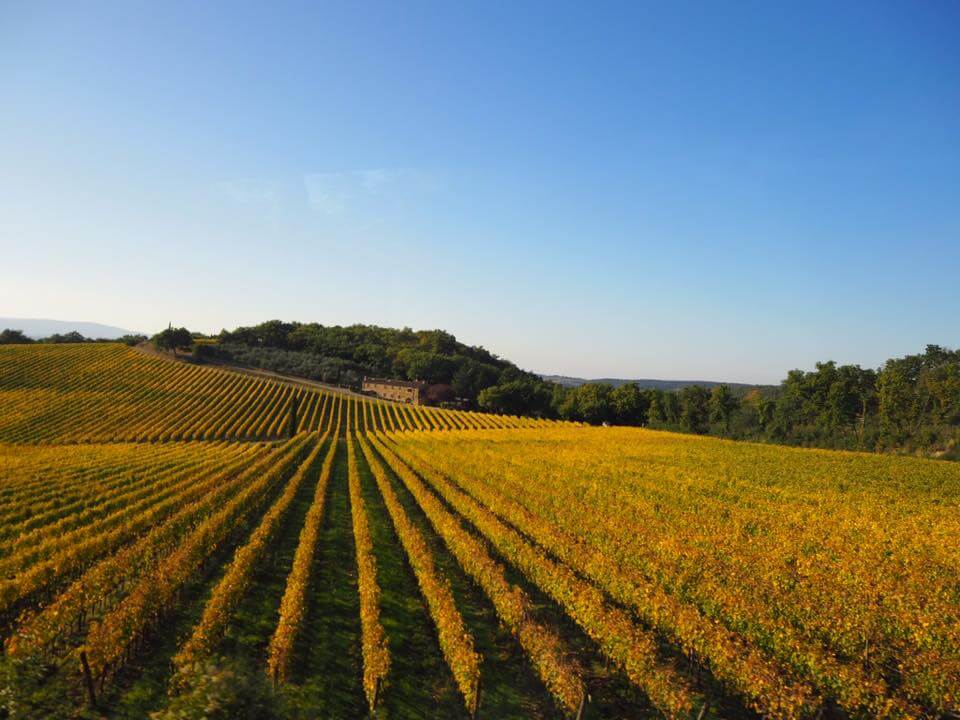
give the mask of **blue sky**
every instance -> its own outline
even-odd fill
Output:
[[[171,322],[207,332],[272,318],[449,329],[465,342],[484,345],[530,369],[575,375],[683,378],[770,382],[824,358],[872,366],[932,343],[960,345],[960,7],[955,3],[302,3],[0,3],[0,316],[86,319],[151,332]]]

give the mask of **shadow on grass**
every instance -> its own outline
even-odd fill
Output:
[[[218,653],[247,668],[251,672],[265,672],[269,642],[278,624],[280,604],[292,566],[306,514],[313,500],[324,451],[321,451],[309,469],[282,523],[269,545],[265,555],[256,566],[249,588],[242,598],[226,631]]]
[[[207,562],[207,572],[201,573],[182,590],[177,610],[167,615],[146,641],[146,647],[120,674],[99,702],[104,714],[90,714],[89,717],[107,717],[128,720],[142,720],[149,717],[150,713],[164,707],[168,700],[168,683],[172,673],[171,661],[180,645],[187,639],[201,618],[210,593],[222,577],[238,543],[228,543]],[[246,536],[249,526],[245,526],[242,533],[239,528],[235,535],[238,541]]]
[[[286,690],[291,711],[295,717],[314,718],[360,718],[366,716],[366,703],[362,688],[362,664],[358,588],[347,479],[346,450],[344,441],[337,439],[338,449],[328,490],[318,546],[315,553],[306,622],[303,633],[296,643],[291,685]]]
[[[387,636],[391,667],[379,714],[380,720],[425,719],[447,720],[466,717],[463,701],[442,655],[431,619],[420,593],[416,579],[408,563],[402,546],[394,531],[388,512],[362,455],[357,453],[363,496],[366,504],[377,563],[377,577],[381,590],[381,619]]]
[[[114,686],[103,699],[102,706],[107,709],[106,717],[142,720],[166,705],[169,680],[172,672],[171,659],[199,622],[211,593],[227,570],[237,548],[247,540],[262,518],[262,513],[254,513],[249,520],[233,529],[231,537],[205,564],[206,570],[197,574],[182,590],[177,608],[165,617],[147,640],[144,648],[117,679]],[[298,493],[274,546],[274,552],[266,557],[255,574],[251,591],[244,599],[222,645],[221,649],[255,671],[263,671],[263,651],[276,623],[276,616],[287,573],[292,562],[293,548],[313,491],[315,476],[314,469]],[[279,483],[263,502],[264,513],[283,491],[284,483]],[[287,472],[287,479],[295,470],[295,466]]]
[[[482,691],[479,718],[561,718],[565,715],[554,704],[548,692],[533,670],[522,649],[511,633],[501,625],[494,608],[481,589],[464,572],[456,559],[447,549],[442,539],[434,531],[431,524],[413,496],[391,470],[385,466],[395,492],[411,519],[420,529],[429,544],[438,567],[450,582],[458,607],[474,639],[476,649],[483,658],[481,669]]]
[[[639,720],[649,718],[662,718],[663,714],[651,705],[643,692],[631,684],[625,674],[611,664],[603,655],[600,649],[551,597],[542,591],[493,547],[473,524],[461,516],[437,493],[438,500],[460,521],[462,526],[484,541],[490,555],[504,566],[507,581],[523,590],[529,596],[535,618],[545,626],[554,628],[569,646],[572,653],[582,667],[590,698],[584,710],[584,720],[632,718]],[[430,483],[424,480],[424,484],[430,487]]]

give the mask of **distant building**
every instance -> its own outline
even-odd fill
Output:
[[[407,381],[379,378],[370,378],[364,377],[362,384],[362,390],[373,394],[380,398],[418,405],[423,404],[426,399],[428,384],[420,381]]]

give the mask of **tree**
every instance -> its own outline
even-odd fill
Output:
[[[681,410],[680,395],[678,392],[664,392],[663,402],[664,422],[667,427],[679,429],[680,425]]]
[[[716,386],[711,390],[709,402],[709,418],[710,422],[719,425],[724,433],[729,433],[731,417],[738,406],[736,399],[733,396],[728,385],[722,384]]]
[[[563,420],[574,421],[580,421],[579,410],[577,406],[577,401],[576,388],[568,387],[558,384],[553,384],[551,391],[551,406],[555,414]]]
[[[480,393],[478,400],[479,406],[488,411],[502,414],[517,415],[525,414],[542,416],[550,413],[551,394],[545,383],[536,384],[525,380],[516,380],[487,388]]]
[[[152,337],[152,342],[157,349],[171,350],[176,354],[177,349],[191,346],[193,342],[193,337],[189,330],[183,327],[177,328],[170,326]]]
[[[291,399],[291,401],[288,412],[288,437],[293,437],[296,433],[298,422],[298,418],[299,402],[298,398],[295,394]]]
[[[923,428],[943,433],[949,432],[949,426],[955,426],[960,418],[960,351],[952,351],[937,345],[928,345],[924,353],[888,360],[877,380],[880,423],[888,442],[898,444],[917,439]]]
[[[30,344],[35,342],[33,339],[25,335],[22,330],[14,329],[4,329],[0,334],[0,345],[9,344]]]
[[[599,424],[615,420],[615,414],[611,400],[613,389],[611,385],[603,383],[587,383],[575,389],[574,394],[576,401],[577,414],[582,420],[591,424]]]
[[[456,399],[456,395],[450,385],[444,384],[435,384],[428,387],[426,395],[426,400],[429,405],[440,405],[452,402]]]
[[[250,339],[252,344],[268,347],[273,347],[285,349],[288,345],[288,335],[295,329],[296,325],[292,323],[288,323],[278,320],[270,320],[250,329],[252,331]]]
[[[454,361],[459,363],[450,383],[454,392],[458,397],[469,398],[476,398],[482,390],[493,385],[497,384],[500,371],[497,367],[462,356],[455,356]]]
[[[394,371],[409,380],[423,380],[432,384],[450,384],[455,370],[455,365],[452,359],[444,355],[432,352],[409,349],[404,349],[399,352],[394,363]]]
[[[774,400],[763,393],[760,389],[755,388],[748,391],[740,401],[739,411],[735,414],[736,436],[745,437],[764,432],[772,417],[775,405]]]
[[[220,659],[187,668],[184,672],[186,687],[184,691],[170,700],[165,709],[151,714],[152,720],[273,720],[285,716],[277,695],[273,693],[263,673],[252,673],[238,664]]]
[[[291,374],[299,374],[302,368],[310,378],[343,383],[345,378],[368,376],[426,380],[433,384],[450,384],[459,396],[474,404],[481,390],[491,386],[515,380],[541,381],[539,377],[521,371],[482,347],[465,345],[443,330],[414,331],[409,328],[397,329],[366,325],[334,326],[272,320],[258,325],[221,331],[218,338],[218,354],[221,359]]]
[[[873,411],[876,401],[876,373],[871,370],[863,370],[859,366],[846,365],[838,367],[828,391],[826,399],[827,406],[822,414],[826,419],[826,425],[824,429],[829,436],[848,436],[852,430],[862,443],[867,416]]]
[[[455,336],[440,329],[428,331],[421,331],[417,333],[420,347],[429,352],[447,355],[451,355],[456,351],[457,343]]]
[[[704,387],[697,385],[682,388],[679,394],[680,412],[680,426],[683,431],[700,434],[708,432],[709,428],[709,408],[710,394]]]
[[[640,391],[639,386],[635,383],[627,383],[615,389],[610,393],[610,400],[615,418],[615,423],[623,425],[642,425],[646,423],[649,404],[648,397]]]
[[[148,339],[145,335],[137,334],[131,335],[124,335],[116,339],[117,342],[125,344],[129,346],[134,346],[146,341]]]
[[[353,360],[361,366],[370,370],[367,374],[371,374],[375,376],[382,376],[389,375],[392,365],[392,361],[384,347],[371,343],[363,343],[355,348],[353,355]]]
[[[665,423],[664,391],[657,389],[651,389],[646,392],[648,400],[647,422],[650,427],[661,428]]]
[[[88,342],[88,339],[78,332],[76,331],[71,331],[64,334],[55,333],[46,338],[43,339],[42,342],[55,344],[72,343],[81,343]]]

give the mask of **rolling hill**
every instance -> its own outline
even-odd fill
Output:
[[[570,388],[578,387],[585,384],[608,384],[614,387],[618,387],[631,383],[636,384],[641,389],[654,389],[666,391],[672,391],[696,385],[707,388],[711,388],[723,384],[734,390],[745,391],[756,388],[769,388],[774,387],[768,385],[696,380],[669,380],[641,378],[637,379],[607,378],[588,379],[561,375],[539,374],[543,380],[561,385]]]
[[[0,329],[11,329],[20,330],[30,338],[37,339],[48,337],[54,334],[65,334],[76,331],[88,339],[114,339],[127,335],[137,334],[136,332],[121,328],[88,321],[66,321],[50,319],[0,317]]]

